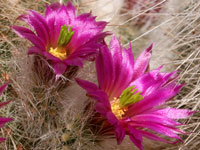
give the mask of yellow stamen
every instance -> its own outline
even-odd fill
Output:
[[[66,59],[67,57],[67,53],[65,49],[61,47],[59,47],[55,48],[55,49],[51,47],[49,51],[49,53],[50,53],[54,56],[62,60]]]
[[[128,110],[127,107],[121,107],[119,104],[119,98],[118,100],[115,96],[114,100],[111,101],[111,109],[113,113],[118,119],[122,119],[122,118],[127,110]]]

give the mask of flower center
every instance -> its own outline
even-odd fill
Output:
[[[67,26],[66,27],[65,25],[61,27],[59,36],[58,40],[58,44],[57,42],[58,46],[56,48],[50,47],[50,49],[48,51],[49,53],[58,58],[61,60],[62,60],[66,59],[69,54],[69,50],[66,49],[67,44],[69,43],[74,33],[74,31],[72,31],[72,25],[71,27]]]
[[[119,103],[119,98],[118,100],[115,96],[114,98],[115,99],[111,101],[111,109],[113,113],[118,119],[122,119],[122,118],[127,110],[127,107],[120,106]]]
[[[74,31],[72,31],[72,25],[69,29],[69,26],[65,26],[65,25],[61,27],[60,33],[58,41],[58,45],[61,46],[67,45],[70,41],[74,33]]]
[[[142,97],[141,92],[137,92],[137,88],[134,87],[136,86],[132,86],[127,88],[123,91],[122,92],[119,98],[114,97],[114,99],[110,102],[111,106],[111,109],[113,113],[119,120],[122,119],[128,109],[128,105],[129,106],[133,104],[138,102],[143,99],[143,95]]]
[[[49,51],[49,53],[50,53],[54,56],[60,59],[61,60],[63,60],[67,58],[67,53],[65,49],[61,47],[59,47],[55,48],[55,49],[51,47]]]
[[[131,105],[140,101],[144,98],[141,94],[141,92],[136,92],[138,91],[136,87],[135,89],[135,86],[133,86],[126,88],[121,94],[119,100],[119,105],[122,106],[126,106]]]

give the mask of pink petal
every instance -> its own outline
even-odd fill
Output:
[[[181,131],[177,129],[172,127],[159,124],[155,123],[143,123],[145,124],[137,122],[133,122],[130,124],[136,127],[140,127],[147,128],[158,133],[162,134],[171,138],[174,138],[179,140],[182,141],[181,138],[175,133],[182,133]]]
[[[144,123],[156,123],[164,125],[172,126],[176,126],[181,125],[180,123],[176,122],[164,115],[161,115],[157,114],[159,115],[153,114],[144,113],[142,114],[133,116],[132,118],[131,116],[131,120],[137,122],[146,124]]]
[[[4,125],[4,124],[13,120],[12,118],[2,118],[1,116],[0,121],[0,125]]]
[[[101,34],[104,32],[102,32],[105,27],[107,23],[105,22],[96,22],[95,19],[96,17],[90,15],[92,14],[83,14],[79,16],[71,23],[71,24],[73,31],[74,29],[74,34],[69,44],[69,49],[73,49],[74,50],[84,46],[86,43],[91,42],[95,42],[96,40],[95,36],[99,35],[97,34]]]
[[[147,96],[154,92],[155,91],[162,87],[171,80],[172,80],[175,73],[176,72],[168,73],[160,73],[160,68],[161,70],[162,66],[145,74],[140,77],[132,82],[129,86],[136,86],[136,88],[140,91],[143,96]]]
[[[76,58],[68,59],[64,60],[64,63],[71,66],[76,66],[83,67],[83,58],[77,57]]]
[[[92,55],[95,55],[101,47],[105,46],[105,43],[103,41],[106,36],[110,34],[107,32],[104,32],[100,33],[93,37],[93,39],[88,41],[89,42],[85,43],[76,49],[75,50],[75,45],[71,44],[71,48],[70,45],[67,47],[70,51],[71,55],[67,58],[75,58],[80,57],[85,59],[86,58]]]
[[[0,104],[0,108],[10,103],[12,101],[8,101],[4,102],[1,102]]]
[[[119,97],[122,91],[126,88],[127,88],[130,83],[132,79],[133,71],[133,65],[134,61],[133,59],[133,55],[130,48],[127,50],[123,48],[121,48],[119,41],[113,36],[112,40],[110,44],[110,51],[107,46],[101,48],[99,54],[96,59],[96,64],[98,80],[101,89],[105,91],[108,95],[110,100],[114,98],[112,97]]]
[[[66,71],[67,67],[64,63],[60,62],[56,63],[53,63],[51,64],[53,68],[56,75],[56,79],[57,81],[59,77],[60,78],[61,75]]]
[[[113,69],[112,58],[111,54],[106,46],[104,47],[100,50],[99,54],[96,59],[96,68],[98,80],[99,85],[100,89],[104,90],[105,91],[109,94],[110,94],[108,90],[110,86],[110,81],[111,83],[114,77],[115,77],[113,73]]]
[[[97,85],[94,84],[88,81],[84,80],[83,80],[76,78],[76,81],[79,85],[80,86],[87,91],[90,92],[98,90],[98,89]]]
[[[118,145],[121,144],[121,143],[123,140],[125,136],[125,132],[119,121],[111,111],[107,113],[106,118],[107,118],[109,123],[111,123],[114,127],[115,132],[118,144]]]
[[[26,28],[17,26],[13,26],[12,28],[17,34],[23,38],[27,39],[33,43],[33,44],[39,48],[42,48],[40,49],[45,50],[45,45],[42,40],[43,39],[41,39],[35,35],[32,31]]]
[[[143,146],[142,145],[142,134],[141,136],[140,132],[137,132],[139,131],[133,128],[135,127],[128,126],[129,132],[128,132],[130,139],[140,150],[144,150]]]
[[[35,47],[30,47],[27,54],[29,55],[34,54],[43,54],[43,50],[39,48],[34,46]]]
[[[76,9],[73,5],[71,1],[68,1],[67,5],[65,11],[66,9],[66,12],[71,20],[74,20],[76,15]]]
[[[6,88],[7,88],[8,84],[7,83],[3,85],[0,87],[0,96]]]
[[[151,112],[157,114],[173,119],[182,119],[187,118],[192,115],[192,114],[196,112],[197,111],[191,111],[187,109],[180,109],[172,108],[168,107],[168,108],[154,110]]]
[[[0,138],[0,143],[4,142],[6,139],[4,138]]]
[[[151,44],[144,52],[140,54],[140,55],[137,59],[134,66],[134,73],[133,80],[137,79],[138,77],[144,74],[149,64],[150,56],[151,58],[153,44]]]
[[[168,141],[153,134],[142,130],[139,130],[140,134],[143,136],[144,136],[149,139],[156,141],[158,141],[171,144],[175,144],[179,141],[172,142]]]
[[[104,103],[102,103],[98,102],[97,104],[96,102],[95,109],[98,113],[99,112],[102,116],[106,117],[107,112],[111,110],[107,107],[106,107]]]
[[[106,109],[110,111],[111,110],[110,105],[108,98],[108,97],[105,92],[101,90],[94,84],[85,80],[81,80],[76,78],[76,82],[83,88],[88,92],[89,96],[90,96],[96,100],[100,103],[102,103]]]
[[[36,32],[39,38],[40,37],[42,39],[45,44],[46,45],[49,41],[49,28],[45,19],[45,18],[38,13],[34,11],[30,11],[28,17],[28,18],[29,19],[25,20]]]
[[[158,106],[162,105],[163,104],[168,100],[178,93],[179,92],[182,85],[175,86],[177,85],[174,83],[172,83],[168,85],[165,87],[161,87],[163,88],[158,89],[149,95],[145,97],[144,98],[144,99],[132,105],[129,109],[127,113],[129,116],[133,116],[135,114],[139,114],[146,111]]]

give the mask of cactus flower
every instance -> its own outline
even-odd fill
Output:
[[[76,79],[78,84],[87,91],[88,95],[96,101],[95,110],[96,112],[101,114],[102,118],[105,118],[106,122],[110,124],[113,128],[110,128],[116,136],[119,145],[127,134],[133,143],[141,150],[143,150],[142,141],[142,136],[154,140],[164,142],[173,143],[182,140],[177,134],[184,134],[184,132],[177,128],[182,124],[174,120],[186,118],[194,113],[186,109],[179,109],[168,107],[164,107],[165,102],[169,100],[177,94],[183,85],[177,84],[177,78],[176,71],[169,73],[164,73],[160,72],[162,67],[149,71],[148,70],[149,62],[152,51],[152,45],[140,54],[140,55],[135,62],[132,52],[131,46],[127,49],[123,48],[114,36],[110,44],[110,49],[106,46],[101,49],[96,59],[96,67],[98,82],[98,86],[91,82],[79,79]],[[175,141],[169,141],[160,137],[156,133],[175,139]]]
[[[65,72],[68,66],[83,66],[83,59],[89,59],[94,53],[95,55],[97,50],[104,42],[104,37],[108,34],[102,30],[106,27],[106,22],[100,21],[99,22],[95,21],[95,17],[90,14],[92,13],[85,13],[77,16],[77,11],[70,1],[66,5],[58,3],[54,3],[46,6],[46,10],[44,16],[32,10],[29,11],[28,14],[20,16],[19,19],[25,21],[33,30],[23,27],[19,26],[12,26],[13,29],[19,36],[28,40],[34,45],[28,49],[28,54],[38,54],[45,57],[49,61],[52,66],[57,77],[58,77]]]
[[[1,128],[8,122],[12,121],[14,119],[10,118],[0,117],[0,128]],[[4,85],[0,87],[0,95],[1,95],[7,86],[7,84],[4,84]],[[4,106],[10,102],[11,101],[6,101],[8,102],[1,102],[0,104],[0,108]],[[0,138],[0,143],[6,140],[5,139],[5,138]]]

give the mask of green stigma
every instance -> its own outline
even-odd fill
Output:
[[[58,45],[60,46],[67,45],[70,41],[74,33],[74,31],[72,31],[72,25],[69,29],[69,26],[65,26],[65,25],[61,27],[60,33],[58,41]]]
[[[119,105],[122,106],[128,106],[128,105],[136,103],[144,98],[141,94],[141,92],[137,92],[135,95],[134,93],[138,90],[133,88],[135,88],[135,86],[131,86],[131,87],[126,88],[122,93],[119,99]]]

